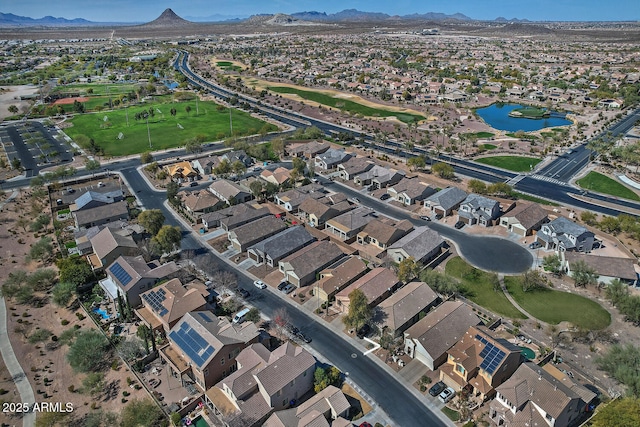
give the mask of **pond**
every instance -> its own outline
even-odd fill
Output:
[[[550,117],[535,119],[510,117],[509,113],[517,109],[527,107],[519,104],[505,104],[497,103],[490,106],[476,110],[479,116],[489,125],[495,129],[510,132],[516,132],[520,130],[527,132],[536,131],[546,128],[564,126],[572,124],[572,122],[566,119],[565,114],[552,111]]]

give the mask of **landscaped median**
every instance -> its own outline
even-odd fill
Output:
[[[539,320],[551,324],[557,324],[564,321],[568,322],[579,328],[590,330],[600,330],[609,326],[611,322],[611,317],[609,312],[596,302],[580,295],[546,288],[533,289],[526,292],[523,289],[520,276],[511,276],[504,279],[505,286],[510,294],[521,307]]]
[[[586,176],[576,181],[579,186],[584,189],[600,193],[631,200],[640,201],[640,196],[633,191],[622,184],[611,178],[598,172],[590,171]]]
[[[492,156],[490,157],[486,157],[475,159],[476,162],[497,167],[516,172],[527,172],[533,169],[541,160],[540,158],[517,156]]]
[[[527,317],[513,306],[504,294],[498,284],[496,284],[497,278],[496,274],[488,273],[471,266],[458,256],[449,260],[446,265],[445,270],[446,274],[450,275],[459,279],[461,283],[460,292],[468,299],[492,312],[509,318],[518,319],[523,319]]]

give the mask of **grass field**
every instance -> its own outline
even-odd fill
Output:
[[[522,172],[531,170],[531,167],[536,165],[542,160],[536,158],[516,156],[493,156],[491,157],[487,157],[476,159],[476,162],[498,167],[516,172]]]
[[[232,62],[228,61],[216,61],[216,66],[226,70],[240,71],[242,68],[239,66],[233,64]]]
[[[519,108],[514,109],[510,115],[519,113],[522,117],[533,118],[539,119],[545,116],[549,115],[549,113],[546,109],[542,108],[530,107],[525,107]]]
[[[633,191],[615,180],[597,172],[591,171],[584,177],[576,181],[579,186],[585,189],[613,196],[631,200],[640,201],[640,197]]]
[[[356,114],[360,114],[364,116],[375,117],[395,117],[399,120],[405,123],[411,123],[426,119],[424,116],[408,113],[404,113],[383,109],[370,107],[347,99],[337,98],[318,92],[301,90],[293,88],[280,86],[272,86],[267,88],[274,92],[281,93],[294,94],[299,96],[304,99],[312,101],[334,108]]]
[[[230,135],[229,109],[225,108],[218,110],[218,104],[206,101],[199,102],[199,114],[196,114],[196,101],[183,102],[151,103],[118,110],[79,115],[72,120],[73,126],[65,130],[68,135],[73,138],[83,134],[92,139],[104,150],[106,156],[119,156],[135,154],[150,150],[146,120],[135,121],[135,112],[141,112],[153,108],[155,115],[149,119],[149,130],[151,138],[151,151],[165,149],[184,145],[184,141],[199,135],[204,135],[206,141],[218,140]],[[232,113],[234,134],[242,136],[259,133],[263,127],[268,131],[278,130],[275,126],[252,117],[246,112],[233,109]],[[170,108],[176,108],[178,114],[174,117],[170,116]],[[185,111],[186,105],[191,108],[190,114]],[[118,139],[119,133],[123,133],[123,139]]]
[[[547,323],[557,324],[563,321],[567,321],[578,327],[590,330],[600,330],[608,327],[611,322],[610,314],[596,302],[587,298],[575,294],[548,289],[541,289],[527,292],[523,292],[519,276],[513,277],[505,277],[505,285],[512,296],[522,308],[538,319]]]
[[[492,144],[482,144],[482,147],[486,150],[492,150],[497,148],[497,146]]]
[[[475,133],[466,133],[462,134],[466,137],[486,138],[490,138],[495,136],[495,134],[490,132],[477,132]]]
[[[523,314],[512,305],[500,289],[496,291],[491,280],[491,274],[482,271],[471,266],[458,256],[449,260],[446,265],[445,270],[447,274],[460,279],[463,294],[472,301],[494,313],[511,318],[521,319],[526,318]]]

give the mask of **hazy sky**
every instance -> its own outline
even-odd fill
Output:
[[[245,16],[262,13],[290,13],[306,11],[315,11],[333,13],[350,8],[371,12],[382,12],[392,15],[403,15],[416,13],[437,12],[449,14],[462,13],[473,19],[490,20],[500,17],[535,20],[600,21],[640,20],[640,0],[466,0],[261,0],[46,0],[1,0],[0,5],[0,12],[38,18],[48,15],[67,18],[82,18],[98,22],[144,22],[152,20],[161,14],[164,9],[171,8],[180,16],[203,17],[214,15]]]

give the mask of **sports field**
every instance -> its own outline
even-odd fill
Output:
[[[103,149],[105,156],[121,156],[182,146],[186,140],[202,134],[207,142],[222,139],[230,135],[230,116],[228,108],[220,108],[215,102],[199,101],[197,109],[195,101],[182,102],[150,103],[118,110],[78,115],[71,121],[73,127],[65,129],[66,134],[75,139],[80,135],[85,135],[89,139],[93,139],[96,144]],[[262,130],[268,132],[277,130],[276,126],[255,118],[242,111],[232,109],[233,134],[240,136],[256,134]],[[155,114],[149,118],[149,133],[147,133],[147,123],[145,119],[135,120],[135,114],[149,110],[150,107]],[[176,115],[172,116],[170,112],[172,108],[176,108]],[[151,149],[149,145],[149,134],[151,141]]]

